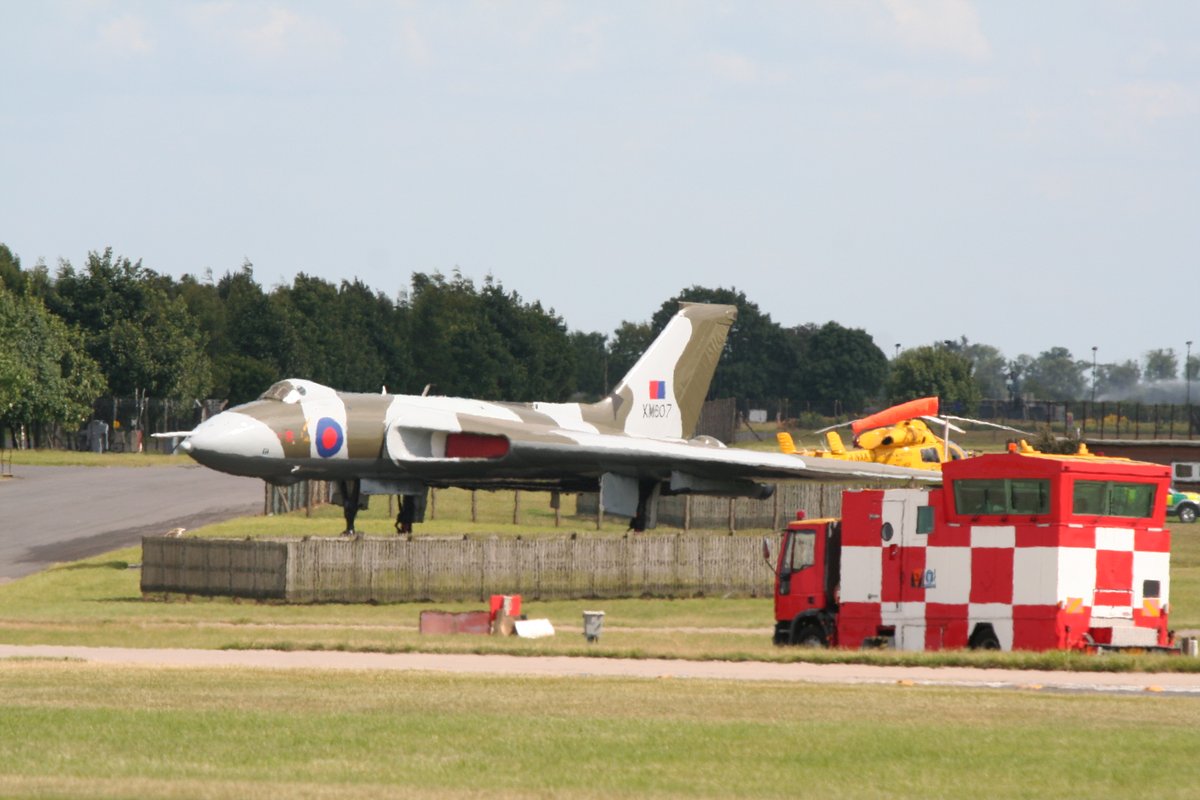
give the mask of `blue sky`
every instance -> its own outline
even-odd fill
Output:
[[[391,296],[405,290],[413,271],[488,276],[560,313],[570,328],[609,333],[623,320],[646,321],[665,299],[690,285],[737,287],[782,325],[836,321],[868,330],[885,351],[962,336],[999,347],[1009,357],[1065,345],[1080,359],[1121,360],[1200,338],[1200,4],[1192,2],[993,2],[885,0],[731,3],[669,2],[0,2],[0,237],[26,265],[83,262],[89,250],[109,247],[162,273],[222,274],[249,259],[267,288],[305,271],[335,281],[357,277]]]

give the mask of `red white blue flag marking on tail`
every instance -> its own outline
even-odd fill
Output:
[[[660,380],[653,380],[649,382],[649,391],[650,399],[655,399],[659,400],[666,399],[666,381]]]

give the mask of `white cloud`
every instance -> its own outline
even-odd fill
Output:
[[[102,24],[99,30],[99,45],[107,53],[146,54],[155,50],[149,34],[149,26],[143,18],[127,15]]]
[[[760,78],[762,70],[756,62],[740,54],[731,52],[714,52],[708,54],[706,58],[709,68],[716,76],[728,81],[740,83],[754,83]]]
[[[994,93],[1003,88],[1004,82],[996,78],[976,76],[918,76],[895,72],[887,72],[870,78],[864,82],[866,88],[876,91],[892,93],[902,93],[915,97],[934,99],[950,98],[973,97]]]
[[[966,0],[881,0],[894,26],[892,33],[903,45],[913,50],[941,52],[962,56],[974,60],[982,60],[991,56],[991,48],[982,31],[979,18],[973,6]]]
[[[318,17],[304,15],[281,5],[262,6],[220,2],[203,4],[189,8],[188,15],[195,26],[208,36],[234,45],[253,57],[268,60],[297,57],[330,56],[341,50],[346,40],[335,27]]]
[[[413,23],[405,21],[401,26],[398,37],[398,47],[401,53],[408,62],[418,66],[424,66],[429,64],[432,54],[431,48],[426,39]]]
[[[585,72],[595,70],[603,60],[606,22],[596,18],[580,22],[570,27],[567,41],[570,53],[564,65],[564,69],[569,72]]]
[[[1182,84],[1174,82],[1137,82],[1117,86],[1108,94],[1118,115],[1137,120],[1149,125],[1171,118],[1195,116],[1200,110],[1200,100],[1194,90]]]

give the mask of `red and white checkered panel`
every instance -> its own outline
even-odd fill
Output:
[[[990,624],[1003,649],[1044,649],[1081,646],[1087,633],[1103,641],[1109,628],[1142,628],[1143,643],[1166,644],[1166,610],[1169,594],[1169,534],[1164,530],[1039,523],[992,525],[944,523],[935,510],[935,529],[929,534],[916,533],[917,507],[930,504],[939,509],[938,494],[913,489],[847,493],[843,511],[842,563],[838,644],[852,648],[888,629],[893,629],[898,649],[916,650],[964,647],[978,624]],[[1158,582],[1158,597],[1143,597],[1147,581]]]

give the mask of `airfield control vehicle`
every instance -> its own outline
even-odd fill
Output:
[[[845,491],[841,519],[804,519],[801,511],[782,534],[778,553],[772,558],[769,538],[763,552],[775,571],[775,643],[852,648],[882,646],[914,651],[965,648],[1013,650],[1171,648],[1173,635],[1168,629],[1170,533],[1164,526],[1170,470],[1165,466],[1081,453],[1069,456],[1038,453],[1022,442],[1006,452],[943,463],[943,485],[937,488]]]

